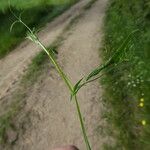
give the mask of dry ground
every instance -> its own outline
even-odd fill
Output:
[[[30,112],[29,121],[26,121],[24,127],[24,132],[19,135],[18,139],[11,149],[18,150],[51,150],[57,146],[72,144],[76,145],[80,150],[84,150],[86,149],[84,144],[80,128],[80,126],[74,103],[69,101],[70,96],[65,85],[54,69],[50,69],[49,71],[44,72],[37,83],[33,87],[28,96],[25,106],[16,119],[19,123],[19,121],[25,113]],[[86,74],[88,73],[100,64],[99,49],[101,45],[103,19],[107,2],[107,0],[97,0],[89,10],[84,12],[75,25],[71,28],[71,32],[58,50],[58,61],[63,69],[74,83]],[[84,117],[88,134],[93,150],[102,150],[102,144],[106,142],[111,142],[108,137],[103,137],[98,131],[98,127],[106,125],[102,117],[102,113],[104,109],[101,99],[102,93],[102,89],[101,89],[98,81],[85,87],[79,94],[79,101]],[[12,88],[10,80],[11,81],[19,77],[24,67],[26,67],[32,58],[40,49],[35,46],[35,45],[28,42],[25,42],[8,56],[4,60],[0,60],[0,65],[1,69],[0,76],[1,79],[0,84],[1,89],[0,93],[2,97],[6,95],[7,88]],[[47,47],[62,31],[68,23],[71,18],[81,13],[83,7],[87,4],[88,0],[83,0],[74,6],[62,16],[61,16],[54,22],[46,27],[38,36]]]
[[[41,50],[39,47],[35,46],[35,44],[28,41],[24,41],[26,42],[21,43],[15,50],[6,57],[5,58],[0,60],[0,99],[4,97],[7,93],[7,92],[13,88],[13,83],[17,81],[18,81],[18,79],[27,67],[33,57]],[[71,20],[73,18],[83,11],[83,9],[82,8],[91,0],[81,0],[80,2],[73,6],[67,11],[62,15],[60,16],[51,23],[47,24],[47,26],[39,33],[39,37],[45,46],[49,46],[57,37],[69,23]]]

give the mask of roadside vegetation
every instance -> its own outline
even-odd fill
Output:
[[[132,39],[128,48],[128,53],[126,53],[126,63],[121,64],[113,70],[106,74],[106,78],[102,82],[105,88],[104,101],[106,105],[108,112],[105,114],[108,121],[111,126],[108,130],[109,134],[117,138],[117,142],[115,147],[105,145],[105,148],[109,150],[111,149],[120,150],[142,150],[150,150],[150,112],[150,72],[150,4],[149,0],[128,0],[124,1],[110,0],[108,9],[106,13],[106,16],[104,28],[105,32],[104,44],[103,48],[104,60],[108,59],[127,36],[133,31],[138,29],[139,30]]]
[[[45,25],[47,22],[51,21],[56,17],[62,13],[66,10],[72,5],[79,0],[65,0],[61,1],[57,0],[56,1],[50,0],[46,1],[38,0],[39,1],[32,0],[30,1],[30,5],[28,1],[23,1],[19,3],[18,2],[18,1],[13,0],[11,1],[10,2],[10,6],[12,10],[15,14],[20,14],[18,13],[23,12],[22,17],[23,19],[26,23],[28,25],[32,28],[34,27],[37,29],[38,27],[38,29]],[[15,29],[10,33],[10,29],[9,31],[11,25],[14,20],[15,19],[10,10],[8,1],[1,1],[0,4],[0,23],[1,21],[0,30],[0,58],[1,58],[7,55],[17,44],[21,42],[26,33],[26,28],[22,26],[19,24],[17,24]],[[33,16],[31,17],[28,16]]]

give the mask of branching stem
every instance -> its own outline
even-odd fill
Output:
[[[38,43],[41,47],[47,54],[50,60],[51,60],[55,67],[58,72],[66,84],[72,94],[73,91],[73,86],[71,82],[62,70],[60,66],[58,64],[54,58],[53,55],[51,55],[42,43],[38,40]],[[91,150],[91,147],[87,136],[85,127],[82,115],[80,108],[80,106],[78,102],[77,96],[73,97],[75,98],[75,101],[78,115],[82,131],[83,135],[87,150]]]
[[[38,38],[26,24],[20,19],[18,21],[24,25],[26,27],[30,34],[29,33],[30,39],[30,40],[34,41],[37,44],[43,49],[48,56],[51,62],[52,62],[56,69],[59,74],[64,81],[68,88],[71,94],[73,91],[73,87],[74,87],[73,85],[66,74],[64,73],[62,69],[59,65],[55,59],[53,55],[53,52],[52,51],[48,51],[46,47],[42,44]],[[91,150],[91,148],[87,135],[84,123],[82,114],[80,108],[80,106],[77,99],[77,97],[75,94],[75,98],[74,96],[77,111],[81,127],[83,135],[87,150]]]
[[[40,41],[37,36],[21,19],[21,14],[18,18],[14,13],[15,18],[17,18],[17,19],[12,25],[10,29],[12,29],[15,24],[19,22],[20,23],[24,25],[27,28],[28,32],[28,38],[32,41],[40,46],[45,52],[48,56],[51,62],[52,62],[56,69],[59,74],[64,81],[68,88],[70,92],[72,97],[74,98],[78,115],[82,131],[84,140],[86,145],[87,150],[91,150],[91,147],[88,139],[87,134],[84,123],[83,118],[80,107],[77,97],[77,93],[81,87],[85,86],[87,84],[96,80],[100,78],[103,74],[99,76],[99,75],[103,69],[107,68],[113,64],[117,64],[119,61],[118,62],[115,60],[119,60],[120,56],[124,51],[126,47],[130,41],[131,40],[131,36],[136,32],[137,32],[137,30],[133,31],[127,38],[123,43],[116,51],[112,57],[103,65],[102,65],[98,68],[97,68],[91,72],[88,76],[88,77],[83,78],[74,86],[71,82],[67,75],[64,72],[54,57],[53,51],[51,50],[49,51]],[[80,82],[84,80],[84,82]]]

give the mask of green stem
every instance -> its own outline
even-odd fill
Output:
[[[81,113],[80,106],[77,99],[77,97],[75,94],[75,101],[78,114],[79,118],[82,131],[84,139],[86,146],[87,150],[91,150],[91,147],[89,142],[88,139],[86,132],[85,126],[83,120],[82,114]]]
[[[71,92],[73,91],[73,87],[70,81],[63,71],[62,70],[58,64],[53,57],[54,56],[50,54],[43,44],[39,41],[38,42],[38,43],[47,54],[50,59],[54,65],[56,69],[64,81]]]
[[[73,92],[73,86],[69,79],[68,78],[62,70],[58,64],[53,57],[54,56],[50,54],[43,44],[39,41],[38,42],[38,43],[47,54],[54,65],[56,69],[66,84],[70,91],[71,92]],[[91,150],[90,143],[89,145],[88,137],[87,137],[85,128],[83,118],[81,113],[80,106],[77,99],[77,96],[75,96],[75,101],[78,114],[81,127],[84,139],[87,149],[87,150]]]
[[[61,77],[64,81],[69,89],[69,90],[72,94],[73,90],[73,85],[67,76],[63,71],[53,56],[53,54],[47,50],[45,46],[40,42],[38,38],[31,30],[22,20],[18,18],[20,23],[22,23],[28,30],[31,34],[31,36],[32,34],[31,39],[34,38],[33,41],[37,44],[45,51],[49,58],[52,62],[56,69],[60,75]],[[87,150],[91,150],[90,143],[89,145],[88,137],[87,137],[85,128],[82,115],[80,109],[79,103],[78,102],[76,94],[75,97],[76,106],[79,118],[82,131],[84,139],[87,149]]]

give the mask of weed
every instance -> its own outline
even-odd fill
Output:
[[[113,54],[115,50],[122,42],[130,32],[136,29],[140,29],[140,32],[136,34],[136,38],[133,38],[133,42],[128,47],[130,53],[126,53],[126,58],[130,60],[126,65],[123,65],[118,68],[116,68],[107,74],[104,84],[106,91],[104,95],[106,104],[111,108],[107,115],[108,121],[114,124],[117,131],[118,132],[113,134],[117,137],[117,141],[121,148],[119,149],[134,149],[138,150],[142,149],[146,150],[150,149],[150,145],[149,141],[150,137],[149,130],[149,119],[148,114],[150,113],[149,96],[150,98],[149,85],[149,80],[150,72],[149,68],[150,64],[149,58],[150,56],[149,50],[150,36],[149,27],[150,23],[149,18],[149,14],[150,6],[148,0],[142,1],[138,0],[136,1],[132,0],[122,1],[111,0],[107,13],[104,31],[105,29],[104,54],[104,60],[106,60]],[[144,103],[141,104],[140,99],[144,98]]]
[[[87,135],[83,119],[81,112],[79,103],[77,98],[77,94],[80,89],[88,83],[92,82],[100,78],[99,74],[104,70],[112,66],[112,65],[116,65],[118,63],[123,61],[122,56],[125,52],[126,47],[127,49],[128,44],[130,41],[134,32],[129,35],[126,39],[116,51],[111,58],[106,61],[106,63],[95,69],[88,75],[79,80],[75,85],[72,84],[68,76],[64,73],[62,69],[57,62],[54,56],[54,54],[53,49],[48,50],[40,41],[34,32],[23,22],[21,18],[14,15],[16,17],[17,21],[12,24],[11,28],[18,22],[22,24],[26,27],[28,31],[27,34],[27,38],[29,39],[36,44],[40,46],[47,55],[54,66],[58,73],[61,77],[68,88],[71,94],[71,99],[74,99],[76,106],[76,107],[78,114],[83,135],[87,150],[91,150],[91,148]]]

